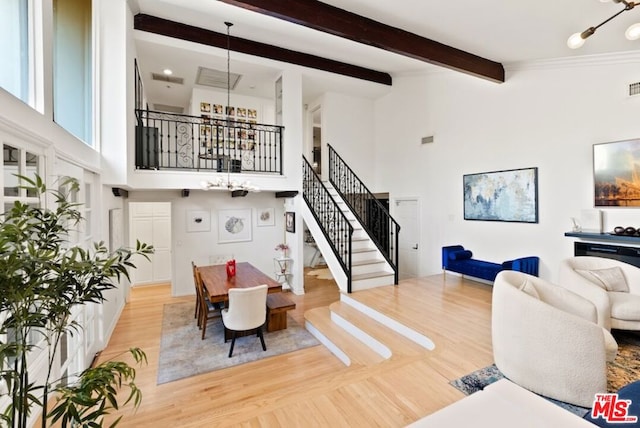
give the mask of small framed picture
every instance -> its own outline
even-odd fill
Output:
[[[247,109],[245,108],[237,108],[237,116],[243,118],[247,116]]]
[[[220,104],[214,104],[213,107],[213,113],[217,115],[222,115],[223,113],[223,106]]]
[[[226,109],[226,115],[229,116],[235,116],[235,107],[233,106],[227,106]]]
[[[295,233],[295,212],[286,212],[285,215],[285,221],[286,231],[291,233]]]
[[[266,226],[275,226],[275,217],[274,212],[275,212],[274,208],[265,208],[257,210],[257,226],[261,227]]]
[[[257,110],[255,109],[248,109],[247,112],[247,116],[251,119],[257,119]]]
[[[211,105],[210,103],[202,102],[200,104],[200,110],[201,112],[210,113],[211,111]]]

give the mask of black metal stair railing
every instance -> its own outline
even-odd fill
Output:
[[[398,240],[400,225],[393,219],[388,210],[372,193],[329,144],[329,181],[344,200],[389,264],[394,272],[394,282],[398,285],[398,261],[399,255]]]
[[[341,266],[347,277],[347,292],[351,294],[352,288],[352,247],[353,227],[342,211],[305,157],[303,155],[303,198],[313,215],[330,245]]]

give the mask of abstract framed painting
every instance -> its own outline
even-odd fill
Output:
[[[595,207],[640,207],[640,139],[627,140],[607,143],[593,144],[594,204]]]
[[[463,175],[464,219],[469,220],[538,223],[538,168],[528,168],[496,171]]]
[[[230,209],[226,210],[218,210],[218,243],[227,243],[248,241],[252,241],[252,222],[251,209]]]

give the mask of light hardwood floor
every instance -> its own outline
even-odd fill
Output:
[[[194,297],[171,298],[169,285],[135,288],[107,347],[100,356],[101,361],[134,346],[144,348],[149,360],[148,365],[138,369],[137,383],[143,392],[142,406],[134,414],[129,406],[123,410],[122,427],[222,427],[231,426],[254,427],[276,426],[297,427],[327,426],[336,427],[402,427],[463,397],[462,393],[449,385],[449,381],[492,363],[490,328],[491,287],[451,275],[437,275],[400,282],[399,286],[383,287],[351,294],[358,300],[382,311],[431,338],[437,347],[432,351],[409,346],[404,350],[396,350],[390,359],[374,364],[353,364],[347,367],[322,345],[161,385],[156,384],[163,304],[183,301],[194,301]],[[300,323],[304,323],[304,312],[317,307],[327,306],[340,298],[333,282],[306,277],[304,296],[289,295],[298,304],[292,315]]]

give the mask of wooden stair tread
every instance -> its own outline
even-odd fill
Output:
[[[374,272],[358,274],[352,275],[352,279],[353,281],[362,280],[381,277],[389,276],[393,276],[395,275],[391,272],[383,271],[376,271],[378,272]]]
[[[356,253],[371,252],[375,252],[378,250],[374,248],[361,248],[359,249],[352,249],[352,253]]]
[[[372,337],[391,349],[392,354],[415,355],[431,352],[394,330],[375,320],[366,314],[350,305],[341,301],[337,301],[330,305],[330,310],[339,315]]]
[[[329,307],[321,307],[304,312],[305,320],[312,324],[315,328],[328,338],[333,344],[344,352],[351,360],[352,364],[357,363],[368,366],[382,362],[384,358],[331,320]]]

